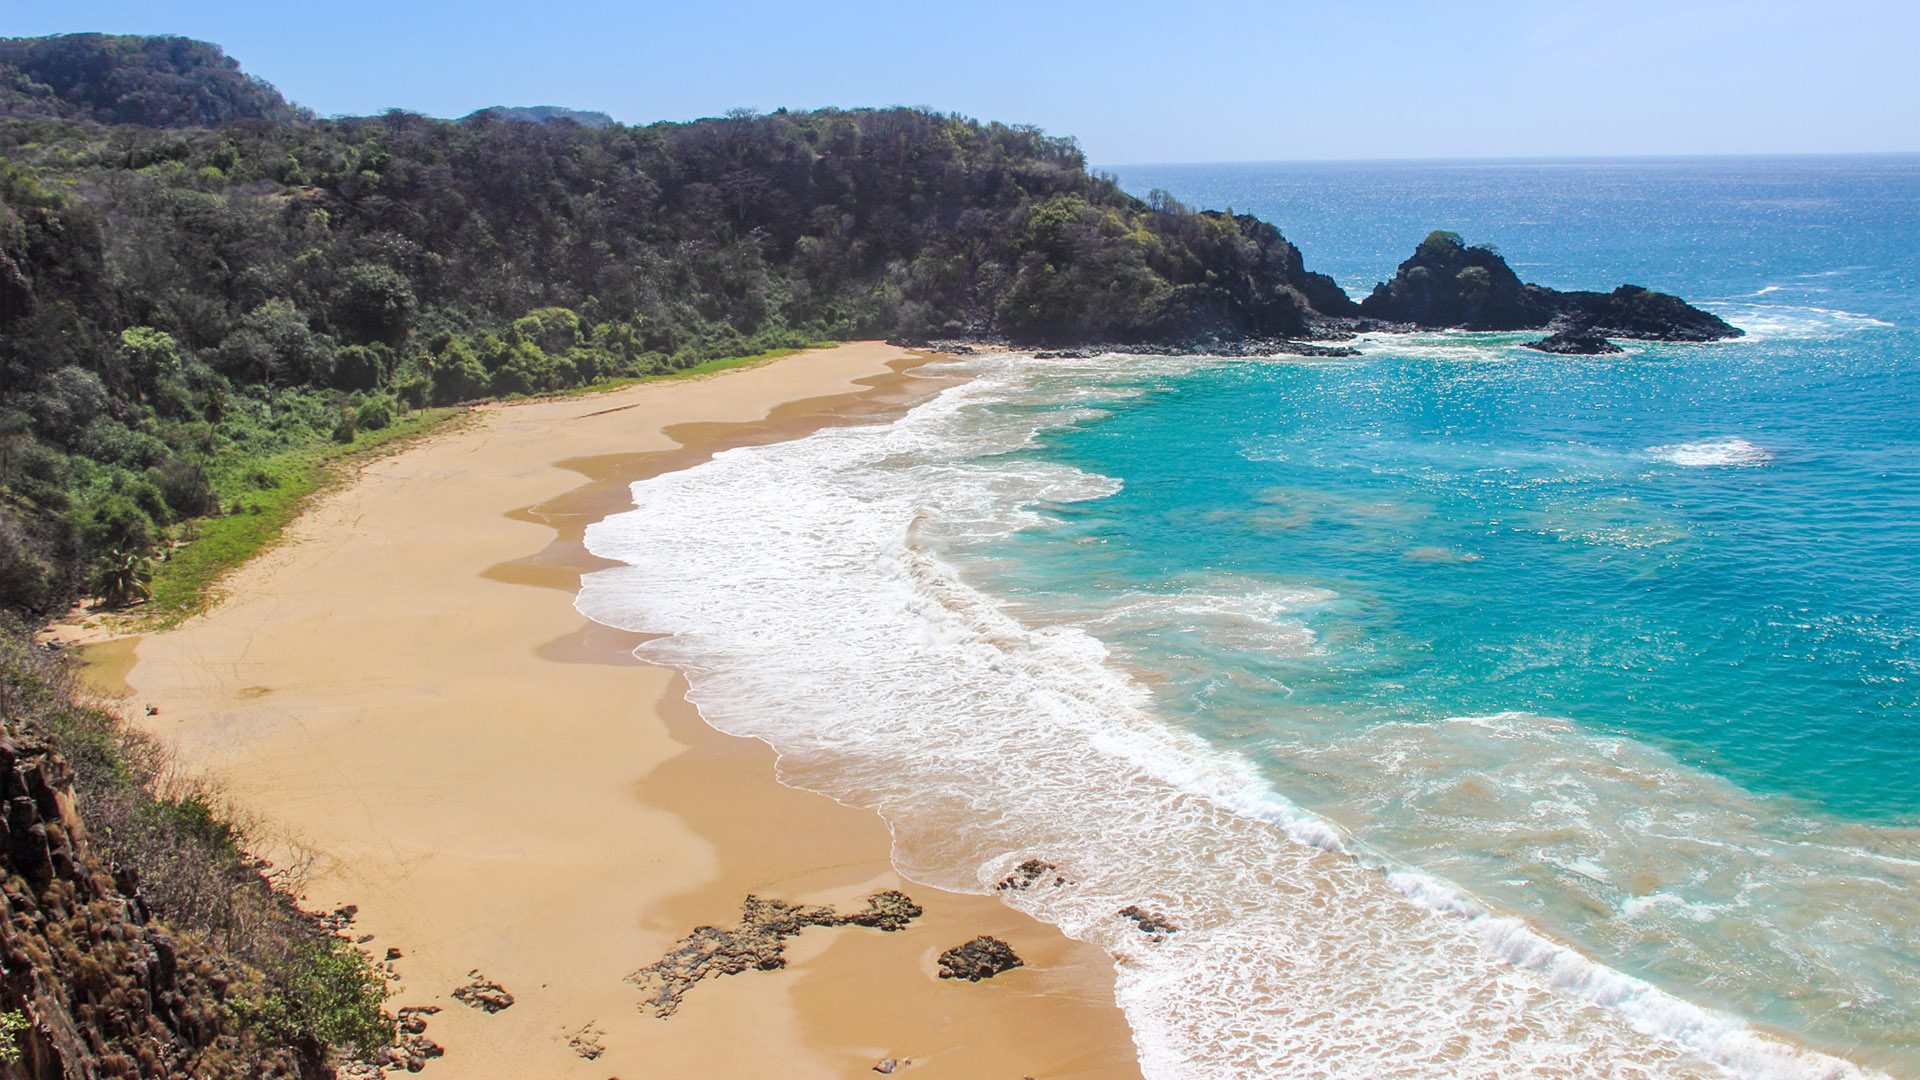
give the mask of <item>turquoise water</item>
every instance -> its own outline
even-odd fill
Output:
[[[1372,721],[1525,707],[1647,740],[1748,787],[1861,820],[1913,823],[1920,813],[1920,351],[1920,160],[1871,158],[1574,164],[1233,167],[1121,171],[1129,187],[1163,186],[1196,205],[1235,205],[1284,224],[1314,267],[1330,269],[1353,292],[1386,275],[1425,222],[1499,244],[1528,279],[1568,287],[1643,283],[1700,301],[1750,330],[1749,338],[1710,347],[1640,346],[1623,358],[1550,359],[1500,347],[1503,337],[1465,336],[1373,345],[1364,363],[1223,368],[1167,384],[1159,394],[1057,440],[1053,454],[1128,485],[1094,512],[1117,519],[1115,574],[1147,578],[1209,566],[1323,582],[1349,599],[1310,620],[1334,648],[1310,665],[1282,665],[1292,708],[1332,707]],[[1036,535],[1028,557],[1045,562],[1047,543]]]
[[[995,894],[1116,956],[1119,993],[1149,1077],[1920,1076],[1920,671],[1920,289],[1920,158],[1575,164],[1242,166],[1119,170],[1123,183],[1272,219],[1350,290],[1363,292],[1433,227],[1500,244],[1525,278],[1573,288],[1636,283],[1677,292],[1749,330],[1747,338],[1705,346],[1634,345],[1625,356],[1563,359],[1519,348],[1528,335],[1367,335],[1346,360],[974,355],[943,365],[964,380],[899,420],[738,451],[633,486],[636,508],[589,529],[589,548],[628,565],[587,576],[577,606],[598,621],[659,635],[639,651],[685,671],[704,717],[779,750],[782,779],[882,813],[904,874],[952,889],[987,890],[1027,857],[1056,862],[1072,886]],[[1181,929],[1153,942],[1115,912],[1139,903]]]
[[[1367,724],[1519,709],[1565,716],[1588,728],[1646,739],[1750,789],[1865,821],[1912,822],[1920,808],[1920,603],[1920,370],[1910,334],[1869,323],[1796,339],[1770,335],[1719,347],[1643,347],[1622,358],[1549,358],[1507,345],[1523,337],[1369,342],[1361,362],[1232,365],[1139,384],[1153,391],[1053,439],[1042,456],[1123,481],[1119,494],[1063,512],[1059,527],[1022,534],[1012,549],[1023,591],[1133,588],[1197,575],[1263,577],[1338,594],[1300,615],[1323,646],[1311,655],[1210,651],[1202,639],[1175,633],[1128,641],[1144,664],[1187,672],[1164,699],[1199,723],[1257,744],[1261,734],[1242,727],[1251,713],[1304,712]],[[1088,580],[1087,537],[1101,543],[1097,582]]]

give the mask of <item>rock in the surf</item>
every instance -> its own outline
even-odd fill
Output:
[[[1594,355],[1620,353],[1622,349],[1602,335],[1590,330],[1576,329],[1560,331],[1538,341],[1525,343],[1524,347],[1544,352],[1561,355]]]

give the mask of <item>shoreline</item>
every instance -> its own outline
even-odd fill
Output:
[[[876,814],[777,783],[770,747],[710,729],[684,697],[684,680],[630,655],[640,637],[593,623],[571,608],[580,572],[604,565],[579,544],[584,526],[626,506],[626,484],[726,449],[898,411],[936,385],[910,372],[927,357],[865,342],[677,384],[644,384],[589,396],[482,409],[475,421],[375,463],[307,510],[280,545],[230,577],[222,605],[174,630],[138,640],[127,681],[138,701],[160,709],[144,725],[179,749],[183,763],[218,780],[277,865],[311,864],[301,894],[309,908],[359,907],[351,932],[376,957],[399,948],[391,1007],[440,1006],[425,1031],[447,1054],[426,1069],[461,1076],[863,1076],[882,1058],[911,1059],[914,1076],[1139,1076],[1132,1039],[1113,997],[1113,961],[987,896],[948,893],[902,881],[888,859],[892,836]],[[857,910],[863,895],[902,888],[926,911],[904,932],[813,928],[787,941],[787,968],[701,981],[670,1020],[643,1013],[627,975],[659,958],[698,924],[735,925],[745,894]],[[1029,965],[980,985],[934,978],[936,954],[981,933],[1008,939]],[[517,998],[495,1015],[461,1007],[449,996],[476,970]]]

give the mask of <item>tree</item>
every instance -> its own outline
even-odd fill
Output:
[[[346,268],[341,273],[332,308],[333,318],[347,343],[362,345],[376,343],[397,347],[404,343],[416,303],[414,291],[405,277],[387,266],[360,264]]]
[[[161,382],[178,376],[182,369],[182,362],[175,339],[168,333],[147,326],[136,326],[122,331],[120,337],[122,355],[130,375],[142,394],[152,394]]]
[[[108,607],[124,607],[150,598],[151,562],[143,553],[131,550],[115,549],[108,552],[101,562],[95,576],[94,591],[97,598]]]

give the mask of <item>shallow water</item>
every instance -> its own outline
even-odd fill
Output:
[[[1679,292],[1750,330],[1748,338],[1709,346],[1636,346],[1623,356],[1564,359],[1517,348],[1527,335],[1368,336],[1352,361],[974,357],[952,365],[973,378],[896,421],[724,453],[709,464],[635,484],[637,509],[589,530],[592,551],[633,564],[587,577],[578,605],[595,620],[665,636],[641,651],[688,671],[696,702],[715,725],[773,743],[787,780],[881,810],[895,827],[902,870],[943,887],[987,888],[1029,856],[1057,863],[1074,884],[1007,892],[1010,901],[1112,950],[1148,1074],[1158,1076],[1851,1075],[1856,1068],[1920,1075],[1920,813],[1915,577],[1920,568],[1920,342],[1914,332],[1920,162],[1857,159],[1590,166],[1345,166],[1120,171],[1124,183],[1268,216],[1349,288],[1381,276],[1432,226],[1502,243],[1525,278],[1607,288],[1619,277]],[[1181,929],[1156,943],[1115,914],[1131,903],[1162,913]]]

